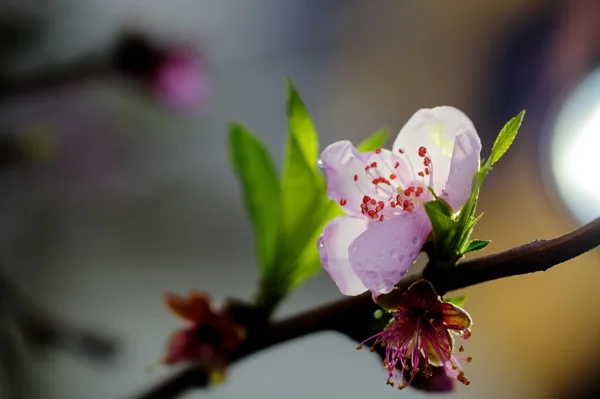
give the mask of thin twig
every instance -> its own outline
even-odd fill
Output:
[[[433,283],[436,289],[441,295],[453,290],[501,278],[543,271],[580,255],[600,245],[600,217],[586,225],[566,235],[550,240],[539,240],[501,253],[463,262],[456,268],[449,270],[443,270],[426,266],[424,276]],[[338,331],[355,340],[363,340],[369,336],[369,321],[379,306],[374,303],[370,294],[366,293],[355,297],[346,298],[271,324],[261,334],[252,336],[236,351],[231,354],[229,361],[231,363],[266,348],[313,333],[328,330]],[[200,366],[191,366],[178,373],[139,396],[135,399],[171,399],[194,387],[204,387],[209,383],[204,368]],[[403,279],[398,288],[406,288],[423,275]]]
[[[69,325],[64,322],[49,316],[34,303],[30,298],[26,298],[12,282],[8,275],[0,267],[0,316],[12,322],[22,334],[27,343],[33,346],[41,348],[60,348],[96,361],[105,361],[111,359],[116,351],[116,341],[111,338],[105,337],[92,330]]]
[[[42,94],[49,91],[75,85],[108,76],[112,73],[109,67],[99,59],[87,58],[68,66],[60,67],[46,71],[41,74],[35,74],[17,78],[5,76],[0,76],[0,103],[5,102],[14,101],[24,97]]]

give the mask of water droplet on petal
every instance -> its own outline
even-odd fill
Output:
[[[403,254],[401,254],[398,259],[399,264],[400,263],[403,263],[405,259],[405,255]]]
[[[325,246],[324,243],[323,237],[322,236],[318,238],[317,246],[320,250],[321,249]]]
[[[410,252],[409,254],[409,258],[412,259],[416,258],[416,253],[414,252]]]
[[[421,243],[420,242],[419,238],[415,236],[416,237],[413,237],[412,241],[413,245],[417,246]]]
[[[317,163],[319,168],[322,169],[324,169],[324,165],[321,159],[319,159]]]
[[[390,251],[390,257],[393,258],[397,258],[399,255],[399,251],[395,249],[394,249]]]
[[[374,286],[377,282],[378,284],[378,274],[375,272],[366,272],[363,277],[365,285],[369,287],[370,285],[371,287]]]

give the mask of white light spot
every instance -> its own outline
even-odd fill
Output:
[[[561,199],[574,216],[582,223],[586,223],[600,216],[600,70],[597,70],[584,80],[574,91],[563,107],[557,118],[550,147],[550,156],[552,176]]]

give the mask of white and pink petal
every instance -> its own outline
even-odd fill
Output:
[[[409,158],[415,174],[424,169],[424,157],[419,154],[421,147],[426,149],[431,162],[428,168],[431,176],[430,186],[438,193],[443,189],[450,173],[451,158],[454,147],[455,138],[465,132],[479,141],[473,122],[461,111],[451,106],[442,106],[431,109],[421,109],[414,114],[400,131],[393,145],[393,153],[403,151]]]
[[[455,140],[449,175],[442,196],[455,211],[460,210],[469,197],[472,191],[472,183],[475,173],[479,170],[480,162],[481,143],[479,138],[476,133],[470,131],[466,131],[455,138]]]
[[[367,289],[353,270],[349,260],[349,246],[358,236],[365,232],[370,223],[364,218],[358,218],[347,216],[339,216],[331,221],[326,225],[322,234],[318,241],[318,247],[321,263],[341,292],[346,295],[357,295],[366,291]]]
[[[390,292],[399,281],[407,275],[409,269],[417,258],[423,245],[431,231],[431,224],[425,212],[418,209],[410,213],[404,213],[381,223],[372,223],[367,230],[356,238],[349,246],[349,260],[355,274],[366,288],[370,290],[376,296]]]

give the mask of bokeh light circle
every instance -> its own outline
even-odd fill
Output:
[[[581,81],[568,97],[559,111],[555,121],[549,145],[550,165],[551,175],[561,200],[575,218],[581,223],[586,223],[600,216],[600,69],[597,69]]]

